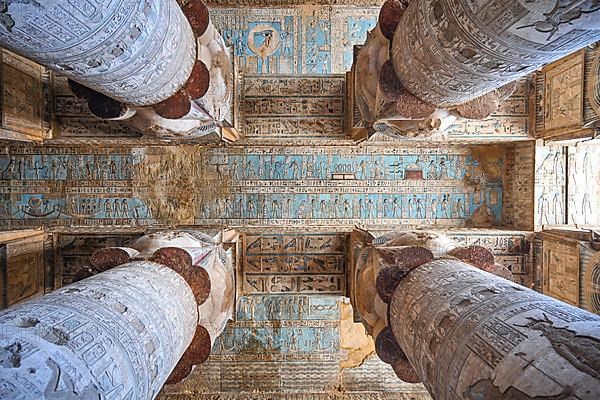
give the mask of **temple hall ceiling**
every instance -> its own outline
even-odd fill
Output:
[[[559,114],[583,99],[569,100],[570,89],[584,87],[585,56],[574,58],[561,67],[520,79],[514,92],[485,120],[458,120],[440,138],[403,142],[377,133],[359,144],[346,134],[360,112],[348,99],[351,91],[346,74],[355,59],[355,46],[365,43],[368,32],[375,27],[381,1],[352,0],[209,0],[211,19],[235,57],[235,96],[230,117],[242,135],[235,143],[225,143],[214,133],[197,141],[181,142],[144,137],[125,123],[94,118],[85,102],[74,95],[64,78],[27,64],[27,74],[4,67],[3,86],[18,96],[2,110],[8,117],[3,124],[28,134],[52,131],[53,138],[42,144],[4,143],[0,151],[0,230],[41,228],[51,235],[36,245],[45,253],[34,270],[15,273],[17,283],[37,295],[88,277],[90,254],[104,247],[126,247],[146,232],[173,229],[193,229],[212,234],[231,228],[242,235],[229,252],[235,262],[235,312],[223,334],[215,340],[209,360],[195,368],[189,380],[165,387],[159,399],[233,399],[241,391],[250,399],[317,399],[430,400],[424,386],[403,382],[375,354],[373,339],[366,334],[348,300],[353,294],[352,232],[365,232],[376,237],[392,231],[420,228],[444,233],[463,246],[480,245],[490,249],[499,264],[509,269],[517,283],[540,290],[544,285],[573,304],[580,304],[580,291],[561,291],[563,282],[574,279],[564,260],[577,259],[577,268],[590,260],[594,252],[567,245],[545,248],[534,232],[550,226],[600,227],[600,158],[598,144],[564,145],[536,142],[533,136],[551,137],[567,127],[566,139],[581,134],[579,114],[591,119],[588,105],[574,111],[565,122]],[[26,78],[26,90],[8,82]],[[542,262],[543,251],[556,256],[553,262]],[[558,271],[548,283],[542,277],[547,270]],[[32,93],[33,107],[26,107],[28,91]],[[3,54],[12,64],[23,62]]]

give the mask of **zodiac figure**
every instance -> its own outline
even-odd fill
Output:
[[[531,24],[520,26],[515,29],[522,29],[532,27],[537,31],[543,33],[549,33],[549,36],[545,40],[549,42],[553,35],[557,32],[561,25],[566,24],[570,24],[579,18],[584,14],[592,13],[600,9],[600,4],[594,1],[562,0],[557,0],[554,7],[550,12],[542,14],[546,17],[542,20],[539,20]]]

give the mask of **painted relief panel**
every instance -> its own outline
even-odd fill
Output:
[[[252,74],[319,74],[342,73],[350,69],[352,61],[351,57],[353,44],[365,42],[367,32],[375,26],[379,8],[373,7],[330,6],[305,6],[294,8],[214,8],[211,13],[211,20],[220,31],[227,45],[232,46],[242,71]]]
[[[260,391],[307,392],[324,392],[337,386],[339,373],[340,313],[337,295],[288,295],[261,295],[243,296],[239,299],[235,323],[231,321],[221,336],[216,340],[208,362],[197,367],[190,378],[177,386],[166,388],[167,392],[203,391],[220,392]]]
[[[346,234],[296,234],[292,235],[278,234],[262,234],[260,235],[245,235],[244,240],[243,267],[243,281],[242,294],[269,293],[329,293],[341,295],[345,293],[345,262]]]
[[[569,171],[568,192],[568,223],[583,226],[600,226],[600,167],[600,146],[583,144],[578,146],[571,146],[567,148],[568,156],[568,167]]]
[[[110,147],[105,145],[92,147],[84,146],[42,147],[14,146],[0,156],[0,224],[4,229],[42,226],[141,226],[192,223],[195,212],[193,193],[187,189],[193,186],[196,179],[195,168],[196,147],[155,147],[141,148],[128,146]]]
[[[476,215],[480,224],[494,224],[501,221],[503,196],[502,177],[504,158],[502,151],[487,156],[472,153],[469,148],[445,148],[343,147],[319,147],[301,148],[277,146],[269,148],[212,148],[204,154],[203,166],[206,183],[200,187],[197,196],[200,200],[196,222],[215,225],[248,226],[333,226],[350,228],[356,225],[372,225],[395,226],[402,224],[415,225],[464,226],[469,218]]]
[[[335,226],[348,229],[358,224],[365,226],[429,225],[442,226],[465,226],[470,218],[475,226],[493,225],[502,222],[504,152],[494,151],[487,155],[472,148],[422,148],[325,146],[321,147],[251,147],[203,148],[195,146],[159,147],[41,147],[13,146],[0,157],[0,226],[5,227],[126,225],[131,226],[155,226],[164,224],[254,226]]]
[[[537,228],[545,225],[564,224],[567,206],[566,202],[567,156],[566,147],[560,146],[541,146],[536,146],[535,179],[535,224]]]
[[[358,369],[342,370],[339,363],[343,353],[340,347],[340,311],[339,296],[314,294],[310,295],[289,294],[283,295],[243,295],[239,302],[235,322],[230,322],[222,335],[216,340],[208,362],[196,367],[189,379],[178,385],[165,387],[164,394],[194,392],[229,393],[249,392],[258,394],[262,392],[293,393],[304,393],[306,399],[320,398],[315,393],[330,392],[339,389],[350,392],[385,391],[389,393],[422,393],[425,389],[420,385],[407,384],[398,380],[390,367],[382,362],[375,356],[370,358]],[[269,393],[270,398],[278,398],[279,394]]]
[[[41,140],[45,137],[44,121],[45,99],[43,77],[45,73],[44,68],[30,61],[13,54],[5,50],[0,50],[0,58],[1,62],[0,69],[0,106],[1,120],[0,127],[1,137],[16,140]]]

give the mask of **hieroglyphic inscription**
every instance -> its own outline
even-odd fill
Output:
[[[600,222],[600,217],[596,211],[600,206],[600,172],[594,167],[600,160],[600,153],[596,144],[583,144],[576,146],[560,146],[554,145],[536,146],[536,153],[535,196],[536,226],[558,224],[597,226]]]
[[[244,80],[244,88],[241,108],[245,110],[244,121],[244,132],[246,137],[252,139],[283,139],[294,138],[303,140],[312,139],[342,139],[344,135],[343,127],[344,105],[344,75],[339,75],[294,77],[290,76],[281,76],[271,77],[264,75],[247,76]]]
[[[346,237],[342,234],[295,234],[291,235],[273,234],[262,234],[244,236],[243,273],[243,292],[247,294],[260,293],[332,293],[343,294],[345,289],[345,249]]]
[[[568,176],[569,176],[567,188],[568,209],[567,223],[571,224],[591,226],[600,226],[600,186],[600,154],[600,147],[596,144],[583,144],[576,146],[569,146],[566,150],[568,154]]]
[[[264,75],[249,75],[244,78],[244,97],[283,96],[322,97],[339,97],[344,95],[345,91],[345,75],[338,75],[315,76],[307,75],[298,76],[290,75],[278,75],[274,76]]]
[[[42,224],[67,226],[72,225],[94,226],[105,225],[152,225],[167,221],[184,223],[192,221],[195,214],[194,191],[189,189],[199,177],[196,173],[196,152],[202,148],[193,146],[174,146],[142,147],[129,146],[109,147],[78,146],[50,146],[42,147],[20,146],[11,147],[8,152],[0,156],[0,216],[4,216],[0,225],[20,227],[37,226]]]
[[[548,131],[563,128],[573,127],[578,128],[582,125],[583,120],[584,70],[584,52],[580,52],[558,63],[552,65],[552,67],[545,71],[545,78],[544,101],[543,105],[544,111],[544,129]]]
[[[492,220],[501,221],[502,209],[502,167],[504,158],[500,150],[487,161],[472,155],[469,148],[447,147],[443,149],[431,148],[369,147],[354,148],[339,146],[302,148],[275,146],[271,148],[213,148],[202,155],[206,184],[199,186],[197,223],[226,224],[232,225],[245,224],[272,226],[285,224],[291,226],[320,225],[353,226],[359,224],[390,226],[423,223],[442,226],[462,226],[476,210],[483,210]]]
[[[343,98],[324,98],[314,101],[304,98],[270,98],[245,98],[242,111],[246,116],[253,117],[268,114],[279,116],[308,116],[317,117],[321,115],[343,115]]]
[[[153,223],[152,210],[139,198],[134,197],[134,192],[144,193],[144,187],[148,187],[148,180],[144,181],[141,177],[136,178],[137,166],[145,156],[143,152],[139,152],[130,147],[117,148],[113,147],[46,147],[14,146],[7,153],[0,155],[0,207],[1,225],[5,227],[28,227],[45,225],[135,225]]]
[[[401,223],[415,225],[462,226],[479,209],[493,224],[502,220],[503,195],[502,174],[504,157],[501,151],[484,158],[472,154],[475,148],[449,146],[445,148],[388,146],[252,147],[203,148],[196,146],[79,146],[11,146],[0,157],[0,224],[5,227],[33,227],[42,225],[79,226],[117,225],[146,226],[169,223],[208,225],[263,226],[345,226],[363,225],[396,226]]]
[[[540,146],[536,146],[535,165],[535,225],[539,226],[555,224],[565,224],[567,205],[566,185],[567,179],[567,158],[566,147],[560,146]],[[570,166],[568,171],[572,171]]]
[[[505,177],[505,195],[504,222],[516,229],[529,230],[533,230],[534,224],[534,216],[535,212],[534,207],[535,198],[534,187],[536,174],[531,171],[535,166],[536,149],[534,141],[523,142],[515,143],[507,148],[507,157]]]

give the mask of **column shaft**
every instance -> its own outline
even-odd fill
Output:
[[[198,321],[198,309],[192,292],[185,280],[171,269],[156,263],[138,261],[128,263],[63,288],[42,297],[18,304],[0,313],[0,375],[2,382],[0,399],[97,399],[101,398],[138,400],[154,398],[192,340]]]
[[[0,9],[0,45],[119,101],[138,106],[155,104],[173,95],[185,84],[191,73],[196,57],[196,42],[189,23],[175,0],[91,0],[75,2],[68,0],[33,0],[17,2],[2,2]]]
[[[423,100],[439,106],[449,106],[463,103],[498,88],[531,72],[542,65],[549,63],[600,39],[600,5],[590,0],[570,1],[486,0],[412,0],[399,22],[394,34],[391,53],[396,71],[403,85],[413,94]]]
[[[396,341],[435,400],[466,399],[547,399],[600,399],[600,317],[525,288],[455,260],[438,259],[415,268],[401,280],[395,290],[389,309],[390,326]]]

